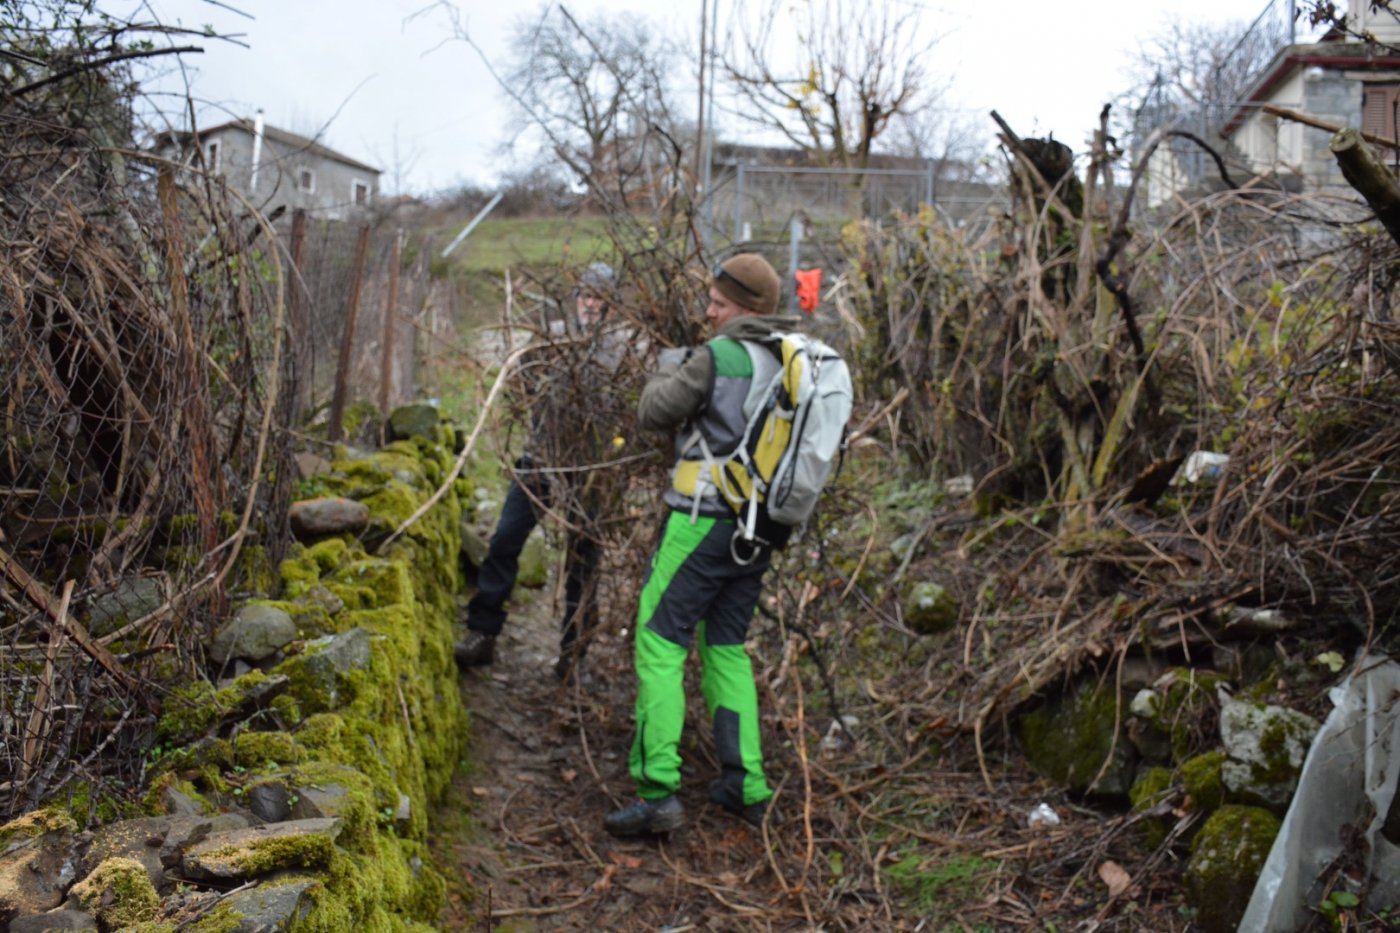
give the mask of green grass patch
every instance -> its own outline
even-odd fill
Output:
[[[953,912],[962,904],[979,896],[985,884],[996,871],[999,864],[970,854],[949,857],[921,855],[916,852],[908,852],[896,862],[886,867],[885,872],[896,891],[925,917],[936,920]]]
[[[519,267],[550,268],[566,263],[583,265],[596,259],[611,260],[614,256],[613,244],[607,234],[607,220],[602,217],[585,217],[569,218],[487,218],[454,251],[446,260],[449,274],[466,275],[477,271],[503,275],[506,269]],[[451,229],[443,239],[445,244],[458,231]]]
[[[506,274],[509,270],[517,301],[531,279],[544,279],[563,267],[582,267],[597,259],[616,264],[616,252],[604,217],[533,217],[525,218],[487,218],[444,259],[440,252],[461,230],[471,218],[457,218],[438,227],[423,231],[420,243],[434,250],[430,267],[434,278],[451,280],[457,286],[459,301],[459,326],[471,326],[498,322],[506,299]]]

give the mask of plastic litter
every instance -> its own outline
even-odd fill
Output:
[[[1226,454],[1204,451],[1193,451],[1183,462],[1171,480],[1171,485],[1177,486],[1189,483],[1193,484],[1201,482],[1218,480],[1230,458]]]
[[[1057,826],[1062,822],[1056,811],[1048,803],[1042,802],[1032,809],[1028,817],[1028,826],[1033,829],[1037,828]]]
[[[1334,708],[1314,740],[1304,761],[1299,784],[1239,926],[1238,933],[1282,933],[1299,929],[1310,921],[1323,895],[1324,869],[1340,855],[1347,825],[1362,829],[1362,840],[1348,844],[1364,855],[1368,909],[1386,908],[1400,900],[1400,826],[1391,809],[1397,806],[1397,772],[1400,768],[1400,664],[1385,657],[1363,656],[1357,670],[1329,692]]]

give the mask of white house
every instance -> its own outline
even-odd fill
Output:
[[[1386,45],[1400,47],[1400,20],[1386,11],[1372,11],[1368,0],[1354,0],[1347,22],[1353,31],[1372,34],[1378,42],[1371,44],[1333,34],[1316,43],[1287,46],[1276,55],[1220,131],[1252,173],[1276,175],[1286,188],[1311,191],[1348,189],[1328,146],[1333,133],[1263,111],[1262,104],[1298,111],[1332,125],[1355,128],[1387,139],[1397,139],[1396,105],[1400,105],[1400,53]]]
[[[164,133],[156,142],[157,151],[223,177],[230,187],[240,192],[265,213],[280,207],[304,209],[321,218],[344,219],[369,209],[378,199],[380,170],[330,148],[313,139],[266,125],[260,112],[255,118],[234,120],[205,129]]]

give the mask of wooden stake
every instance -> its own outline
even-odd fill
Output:
[[[349,373],[351,367],[357,316],[370,230],[369,224],[365,224],[360,229],[353,263],[351,289],[344,317],[344,325],[327,432],[327,440],[333,443],[341,439]]]

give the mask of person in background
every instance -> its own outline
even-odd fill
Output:
[[[722,773],[709,789],[709,799],[754,825],[761,823],[773,793],[765,776],[760,743],[757,690],[744,642],[773,549],[786,543],[785,528],[762,529],[765,541],[741,554],[748,546],[736,540],[736,514],[716,488],[704,456],[723,461],[737,447],[752,411],[763,399],[749,388],[764,385],[781,364],[767,348],[745,343],[792,329],[793,319],[777,314],[781,279],[761,255],[749,253],[732,256],[713,269],[706,316],[716,335],[681,361],[666,358],[644,388],[638,407],[638,428],[676,432],[678,457],[664,502],[670,510],[639,599],[635,631],[635,665],[638,681],[634,738],[628,762],[639,800],[605,817],[605,830],[618,837],[670,832],[685,822],[678,792],[681,780],[679,748],[686,706],[684,666],[692,640],[697,642],[702,668],[702,686]]]
[[[589,405],[588,388],[575,377],[586,371],[593,382],[618,365],[617,332],[599,333],[617,289],[617,275],[607,263],[594,262],[582,273],[578,284],[572,326],[551,336],[575,338],[561,345],[580,365],[569,372],[546,372],[531,415],[532,428],[526,449],[518,459],[486,557],[478,572],[477,591],[467,607],[467,636],[455,645],[454,658],[461,669],[494,662],[496,642],[507,619],[506,603],[515,586],[522,549],[543,513],[557,503],[566,506],[565,587],[559,655],[554,671],[562,679],[568,676],[581,657],[586,633],[598,619],[593,597],[599,557],[598,543],[589,534],[586,471],[553,471],[557,467],[583,467],[587,464],[551,462],[560,451],[562,439],[577,431],[579,407]]]

